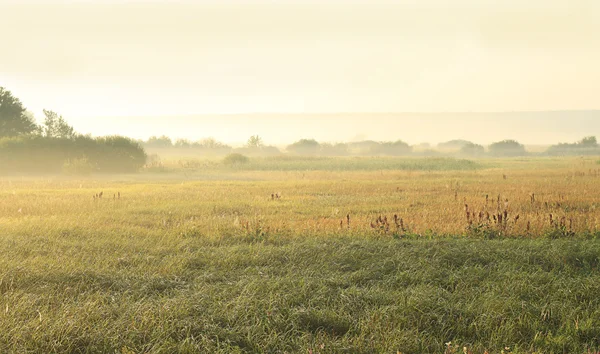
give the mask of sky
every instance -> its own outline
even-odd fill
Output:
[[[489,112],[579,110],[600,109],[597,98],[600,87],[600,0],[388,0],[354,1],[350,0],[260,1],[118,1],[0,0],[0,22],[4,33],[0,50],[0,85],[12,91],[40,120],[42,108],[58,111],[80,131],[96,134],[119,133],[143,138],[153,134],[182,135],[182,131],[170,130],[169,119],[145,126],[142,119],[123,119],[127,117],[187,117],[201,132],[197,137],[213,135],[227,141],[239,141],[248,132],[217,124],[221,114],[271,113],[396,112]],[[269,127],[269,120],[255,116],[249,126],[266,135],[277,136]],[[391,132],[385,134],[359,126],[355,132],[394,140]],[[305,136],[311,134],[300,125],[290,128]],[[331,135],[331,140],[348,138],[355,133],[348,131],[343,136]]]

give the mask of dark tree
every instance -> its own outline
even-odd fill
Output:
[[[45,116],[43,132],[46,137],[55,138],[73,139],[77,135],[73,127],[68,124],[60,115],[55,112],[48,110],[43,110]]]
[[[597,139],[595,136],[589,136],[584,138],[578,143],[582,146],[587,147],[594,147],[594,148],[598,146]]]
[[[21,135],[30,134],[36,131],[37,127],[32,117],[28,115],[25,108],[19,99],[13,96],[11,92],[0,86],[0,138],[5,137],[12,137]]]

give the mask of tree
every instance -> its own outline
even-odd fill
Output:
[[[330,143],[322,143],[321,146],[321,154],[328,156],[343,156],[348,155],[349,151],[348,150],[348,145],[344,143],[338,143],[334,144]]]
[[[582,146],[587,147],[594,147],[594,148],[598,146],[597,139],[595,136],[589,136],[584,138],[578,143]]]
[[[43,131],[44,136],[52,138],[61,138],[70,139],[74,138],[76,134],[73,127],[68,124],[63,118],[64,117],[58,115],[56,112],[48,110],[43,110],[45,117]]]
[[[505,140],[498,142],[494,143],[489,146],[489,151],[491,155],[498,156],[506,156],[504,157],[513,156],[523,156],[527,154],[525,147],[521,144],[514,140]]]
[[[185,139],[177,139],[173,145],[174,147],[179,148],[189,148],[193,145],[192,144],[189,140]]]
[[[412,148],[406,143],[400,140],[393,142],[386,142],[380,143],[378,150],[374,154],[397,155],[406,155],[412,153]]]
[[[19,99],[13,96],[11,92],[0,86],[0,138],[5,137],[12,137],[26,134],[30,134],[36,131],[37,126],[32,116],[28,114],[25,108]]]
[[[155,136],[150,137],[145,144],[149,147],[160,148],[174,147],[173,146],[172,140],[168,137],[164,135],[159,137]]]
[[[380,154],[382,148],[380,143],[375,141],[369,140],[365,140],[363,141],[353,142],[348,144],[349,150],[352,154],[362,155],[367,156],[371,156]]]
[[[485,151],[484,147],[480,145],[473,143],[469,142],[469,143],[465,145],[461,148],[459,152],[461,155],[476,156],[480,156],[484,155]]]
[[[575,143],[559,143],[559,144],[550,146],[546,152],[547,154],[552,155],[595,155],[599,153],[599,146],[597,140],[595,136],[588,136],[579,141]]]
[[[245,164],[249,162],[249,158],[246,156],[239,153],[231,153],[224,158],[223,163],[226,165],[233,166],[238,165]]]
[[[301,155],[312,155],[320,153],[321,146],[316,140],[312,139],[302,139],[290,145],[286,149],[287,151]]]
[[[257,135],[254,135],[250,137],[247,142],[247,147],[250,148],[260,148],[263,146],[263,142],[261,137]]]
[[[460,139],[456,139],[458,140],[452,140],[445,142],[439,143],[437,146],[439,150],[452,151],[458,151],[462,149],[464,147],[473,145],[473,143],[469,141]]]

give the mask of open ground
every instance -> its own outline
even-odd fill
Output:
[[[596,158],[531,158],[470,161],[449,159],[393,158],[256,158],[242,166],[225,166],[214,160],[171,161],[137,175],[76,177],[3,177],[0,181],[0,352],[141,353],[204,352],[373,353],[471,352],[476,353],[586,353],[600,350],[600,168]]]

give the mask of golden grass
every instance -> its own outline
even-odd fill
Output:
[[[156,177],[146,175],[116,179],[94,179],[72,180],[61,178],[3,179],[0,183],[0,225],[18,234],[30,229],[75,228],[94,230],[117,228],[135,231],[197,233],[209,237],[255,234],[286,237],[308,235],[394,235],[398,238],[408,234],[417,236],[488,234],[498,236],[541,236],[558,229],[564,235],[595,233],[600,229],[600,212],[597,207],[600,199],[599,176],[595,161],[576,159],[531,160],[502,161],[500,166],[477,171],[444,172],[390,171],[349,172],[303,171],[278,172],[250,171],[231,172],[221,175],[211,171],[204,174]],[[404,231],[393,220],[395,215],[403,221]],[[103,198],[95,198],[103,191]]]

